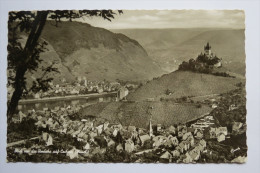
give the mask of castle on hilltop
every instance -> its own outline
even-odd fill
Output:
[[[204,45],[204,55],[201,51],[201,54],[197,57],[197,61],[204,63],[206,63],[211,66],[213,66],[217,68],[221,67],[222,65],[222,59],[217,57],[217,56],[212,53],[211,48],[211,46],[208,41],[205,47]]]
[[[183,61],[179,66],[178,70],[186,71],[190,71],[199,73],[212,74],[217,76],[230,77],[232,77],[227,73],[222,71],[222,72],[218,70],[214,70],[217,68],[221,68],[222,66],[222,58],[218,58],[217,56],[212,53],[210,45],[208,41],[207,43],[204,47],[204,53],[201,52],[197,57],[196,59],[191,58],[189,61]]]

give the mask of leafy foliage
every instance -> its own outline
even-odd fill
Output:
[[[47,11],[13,11],[9,12],[8,29],[9,30],[8,37],[8,44],[7,48],[8,52],[8,86],[13,87],[14,91],[11,99],[8,103],[8,109],[7,113],[10,121],[12,115],[13,115],[20,99],[23,94],[28,93],[28,91],[37,92],[41,90],[46,91],[50,87],[49,83],[54,79],[47,74],[53,73],[57,73],[58,71],[57,67],[54,66],[55,62],[50,63],[49,67],[41,68],[40,69],[40,65],[43,60],[40,58],[40,54],[46,51],[47,42],[40,39],[41,34],[47,20],[48,19],[55,22],[55,26],[58,26],[58,23],[62,20],[71,20],[84,17],[88,17],[97,16],[110,21],[114,18],[115,12],[111,10],[78,10],[80,11],[72,10],[49,10]],[[27,72],[33,73],[38,70],[42,70],[42,75],[34,80],[31,88],[27,88],[27,80],[25,76]],[[20,41],[19,33],[24,33],[28,35],[25,45],[22,45]],[[123,13],[122,10],[118,10],[119,15]]]

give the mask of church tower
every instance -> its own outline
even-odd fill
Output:
[[[149,127],[149,136],[152,137],[153,136],[153,132],[151,120],[150,118]]]
[[[204,46],[204,52],[207,57],[210,57],[211,55],[211,45],[210,47],[209,43],[208,41],[206,46]]]

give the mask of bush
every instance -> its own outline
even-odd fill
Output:
[[[171,95],[172,93],[173,92],[168,89],[166,89],[165,94],[167,95]]]
[[[200,108],[203,106],[200,104],[199,104],[195,107]]]

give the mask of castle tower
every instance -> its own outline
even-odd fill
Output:
[[[209,43],[208,41],[206,46],[204,46],[204,52],[207,57],[210,57],[211,55],[211,45],[210,47]]]

